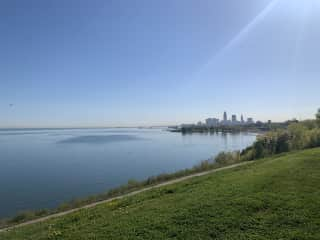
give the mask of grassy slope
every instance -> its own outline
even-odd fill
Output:
[[[261,160],[253,164],[200,177],[177,184],[150,191],[131,197],[105,204],[45,222],[23,227],[8,233],[0,233],[0,239],[30,239],[34,240],[43,239],[84,239],[88,240],[92,239],[238,239],[320,239],[320,148],[284,155],[279,157]]]

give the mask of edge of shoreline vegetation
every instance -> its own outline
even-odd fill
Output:
[[[286,129],[276,129],[269,131],[262,135],[258,135],[256,140],[252,145],[241,151],[225,152],[221,152],[214,158],[203,161],[191,168],[182,170],[172,173],[164,173],[156,176],[152,176],[143,181],[129,180],[128,183],[112,189],[106,192],[81,199],[76,199],[62,204],[58,207],[54,209],[44,209],[33,211],[24,211],[9,219],[0,219],[0,229],[11,227],[29,221],[81,207],[97,202],[99,202],[133,192],[147,187],[151,187],[168,181],[194,174],[212,170],[247,161],[253,161],[283,153],[311,148],[320,147],[320,108],[316,115],[317,119],[291,123]]]

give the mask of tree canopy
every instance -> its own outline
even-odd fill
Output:
[[[317,121],[320,127],[320,108],[319,108],[317,113],[316,116]]]

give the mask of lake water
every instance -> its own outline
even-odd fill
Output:
[[[67,129],[41,130],[33,129],[21,130],[0,130],[0,218],[13,215],[20,211],[28,209],[50,208],[55,207],[64,202],[77,198],[103,192],[113,187],[126,183],[130,179],[140,180],[150,176],[191,167],[196,164],[211,157],[224,150],[240,150],[251,144],[256,138],[255,134],[248,133],[232,134],[195,134],[185,135],[169,132],[162,129]]]

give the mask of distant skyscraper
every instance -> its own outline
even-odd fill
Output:
[[[253,118],[248,118],[247,121],[248,124],[253,124],[254,122]]]
[[[244,123],[244,118],[242,114],[241,117],[241,123]]]
[[[210,127],[217,126],[219,123],[219,119],[215,118],[210,118],[206,119],[206,125]]]
[[[236,115],[232,115],[232,121],[233,123],[237,122],[237,118]]]
[[[228,113],[224,112],[223,119],[224,122],[227,122],[227,114]]]

